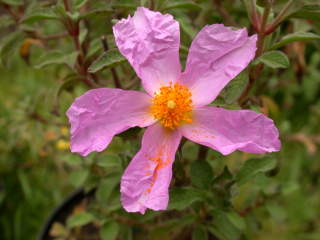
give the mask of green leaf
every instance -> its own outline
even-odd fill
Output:
[[[70,216],[67,220],[67,226],[68,228],[72,228],[82,226],[87,224],[93,221],[95,218],[91,213],[85,212],[81,212]]]
[[[251,159],[247,160],[243,165],[238,173],[237,173],[235,178],[239,186],[245,183],[254,177],[259,173],[267,172],[268,171],[272,169],[276,166],[276,161],[274,158],[264,157],[266,158]]]
[[[124,139],[135,138],[137,135],[141,130],[142,129],[138,127],[135,127],[131,128],[125,131],[120,134],[118,134],[118,136]]]
[[[76,9],[80,9],[82,6],[88,2],[88,0],[73,0],[73,5],[74,5]]]
[[[79,18],[80,19],[91,18],[101,15],[101,16],[105,16],[113,13],[114,12],[111,8],[107,7],[101,7],[103,8],[95,9],[94,9],[80,15]]]
[[[54,9],[50,8],[45,8],[41,9],[38,9],[34,11],[33,11],[28,15],[24,16],[21,22],[24,23],[31,23],[40,21],[45,20],[59,20],[59,18],[54,11]]]
[[[284,222],[287,217],[287,213],[286,212],[284,206],[280,206],[278,203],[274,202],[270,202],[266,204],[266,209],[267,209],[269,213],[272,218],[273,219],[277,222]]]
[[[204,198],[203,197],[202,192],[196,189],[188,187],[184,187],[182,188],[175,188],[170,191],[170,200],[168,208],[170,210],[174,209],[178,210],[182,210],[188,207],[195,202],[200,201]]]
[[[265,53],[257,59],[256,58],[255,63],[261,63],[261,62],[272,68],[288,68],[290,64],[289,61],[288,57],[282,52],[280,51],[270,51]]]
[[[9,5],[18,6],[25,4],[24,3],[24,1],[22,0],[2,0],[0,1]]]
[[[310,5],[307,5],[303,7],[298,11],[297,11],[288,17],[297,18],[306,19],[310,20],[319,21],[320,19],[320,5],[318,4],[314,4]]]
[[[42,68],[49,65],[56,64],[64,64],[70,67],[71,69],[74,64],[78,55],[78,52],[73,52],[66,54],[63,53],[58,51],[53,51],[51,52],[45,53],[44,55],[40,56],[34,67],[37,68]]]
[[[3,29],[11,26],[15,24],[15,22],[11,17],[7,15],[2,15],[4,16],[0,16],[0,29],[3,30]]]
[[[191,41],[197,33],[196,29],[193,27],[190,19],[186,17],[180,16],[176,18],[178,20],[182,31],[187,34],[190,39]],[[188,48],[186,48],[186,55],[188,52]],[[179,46],[182,47],[182,46],[183,45]]]
[[[197,4],[189,1],[182,1],[180,2],[175,2],[168,4],[165,8],[164,6],[163,10],[176,9],[188,9],[195,10],[199,10],[203,9]]]
[[[278,20],[278,24],[282,23],[285,19],[287,19],[291,17],[305,6],[306,3],[303,1],[289,0],[291,1],[286,0],[281,2],[281,1],[278,0],[273,2],[275,2],[275,4],[273,7],[273,11],[278,12],[278,15],[280,18]],[[279,15],[281,12],[281,16],[280,17]]]
[[[18,177],[24,194],[27,199],[32,199],[32,188],[30,184],[30,181],[28,177],[25,172],[20,169],[19,169],[18,173]]]
[[[116,239],[119,232],[119,224],[117,222],[113,222],[109,221],[110,222],[106,222],[102,227],[100,231],[100,236],[102,239],[103,240],[114,240]]]
[[[53,10],[55,13],[57,15],[63,18],[69,18],[70,16],[66,10],[63,3],[62,2],[61,0],[53,9]]]
[[[227,240],[237,240],[240,238],[242,229],[240,229],[235,223],[234,225],[234,220],[230,219],[229,214],[231,213],[218,210],[214,210],[212,214],[214,221],[212,225],[208,228],[210,232],[211,232],[220,239]]]
[[[64,82],[61,83],[57,88],[53,96],[53,113],[55,113],[58,117],[59,115],[60,97],[63,91],[71,88],[78,83],[79,77],[78,75],[74,74],[70,74],[64,78]],[[79,159],[80,158],[76,158],[78,162]],[[72,156],[74,155],[69,155]]]
[[[233,225],[238,229],[242,231],[246,229],[246,223],[243,217],[241,217],[238,213],[232,212],[228,212],[227,215],[228,218]]]
[[[102,182],[100,183],[96,192],[96,199],[101,202],[105,203],[109,201],[108,200],[111,194],[115,187],[119,184],[120,180],[121,177],[119,173],[114,173],[112,174],[111,174],[102,180]]]
[[[233,176],[231,172],[230,171],[227,166],[225,166],[221,174],[217,176],[214,180],[214,184],[218,184],[227,181],[231,181],[233,180]]]
[[[23,39],[23,34],[19,32],[13,32],[1,40],[0,51],[0,57],[1,61],[4,66],[7,66],[12,57],[12,55],[20,46]]]
[[[230,104],[232,104],[236,102],[241,95],[243,91],[246,87],[248,83],[248,71],[243,71],[233,79],[222,91],[220,95],[224,99],[225,103]]]
[[[112,8],[115,9],[123,9],[134,10],[139,6],[139,2],[137,0],[136,2],[132,1],[131,3],[116,3],[112,5]]]
[[[192,235],[192,240],[208,240],[208,235],[206,230],[202,227],[198,226],[199,227],[195,227],[193,230]]]
[[[320,35],[315,34],[310,32],[294,32],[296,33],[289,34],[285,36],[278,42],[274,44],[271,48],[273,50],[281,47],[292,42],[299,41],[305,41],[316,40],[320,40]]]
[[[187,214],[182,215],[177,218],[172,218],[155,225],[151,230],[150,235],[150,239],[172,239],[172,235],[178,236],[176,235],[178,234],[189,225],[193,224],[196,220],[196,217],[193,213],[192,215],[187,213]]]
[[[199,161],[195,161],[191,164],[190,173],[191,181],[194,186],[201,188],[209,188],[213,179],[213,173],[212,169],[210,165],[207,161],[203,160],[197,160]]]
[[[69,179],[70,183],[77,187],[82,186],[88,177],[89,175],[89,170],[87,169],[80,169],[82,170],[77,170],[73,171],[69,177]]]
[[[97,159],[97,162],[96,162],[99,167],[109,169],[116,168],[120,168],[121,166],[121,159],[118,155],[114,154],[105,154],[103,155]]]
[[[268,6],[269,4],[270,6],[270,1],[268,0],[257,0],[256,4],[259,6],[264,7]]]
[[[95,73],[96,72],[103,70],[101,69],[109,68],[126,61],[126,59],[121,55],[119,51],[115,49],[112,49],[105,52],[97,59],[93,62],[89,68],[89,72]]]

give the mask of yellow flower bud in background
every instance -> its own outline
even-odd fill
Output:
[[[57,141],[56,144],[56,148],[59,150],[68,150],[70,147],[70,142],[63,139],[61,139]]]

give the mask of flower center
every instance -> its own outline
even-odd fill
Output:
[[[162,125],[167,128],[174,129],[180,125],[185,122],[189,123],[192,122],[191,116],[192,106],[191,94],[189,90],[184,86],[178,83],[173,84],[175,85],[170,84],[169,86],[165,86],[161,87],[159,91],[155,95],[152,101],[151,112],[155,118],[159,120]]]

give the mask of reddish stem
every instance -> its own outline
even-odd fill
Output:
[[[117,72],[115,68],[112,68],[110,69],[114,82],[116,88],[122,88],[122,85],[118,76]],[[109,50],[109,46],[107,40],[105,36],[102,36],[101,39],[102,44],[105,52],[107,52]]]
[[[267,24],[267,22],[271,8],[269,4],[264,10],[260,26],[259,27],[258,38],[257,45],[257,49],[255,58],[258,58],[262,54],[264,50],[265,36],[265,31]],[[263,64],[258,64],[256,67],[251,69],[249,75],[249,82],[246,88],[240,97],[238,101],[239,104],[242,105],[244,104],[250,91],[259,75],[263,69]]]

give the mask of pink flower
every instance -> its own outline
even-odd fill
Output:
[[[147,208],[155,210],[163,210],[167,208],[168,202],[168,190],[172,175],[172,166],[178,146],[182,137],[211,148],[225,155],[237,150],[252,153],[261,153],[279,151],[280,147],[279,134],[272,120],[261,114],[248,110],[227,110],[207,105],[211,103],[228,83],[243,70],[254,57],[256,49],[256,35],[248,36],[246,29],[233,30],[220,24],[216,24],[204,27],[193,40],[187,60],[185,72],[181,73],[181,68],[179,60],[179,25],[170,14],[163,14],[140,7],[133,16],[119,21],[113,28],[116,43],[120,51],[128,60],[142,81],[143,86],[147,93],[135,91],[125,91],[120,89],[104,88],[90,90],[76,100],[66,113],[71,124],[71,151],[79,153],[84,156],[93,151],[103,151],[108,145],[114,136],[132,127],[148,127],[144,134],[140,151],[134,157],[127,168],[121,180],[121,199],[123,207],[129,212],[137,212],[144,213]]]

